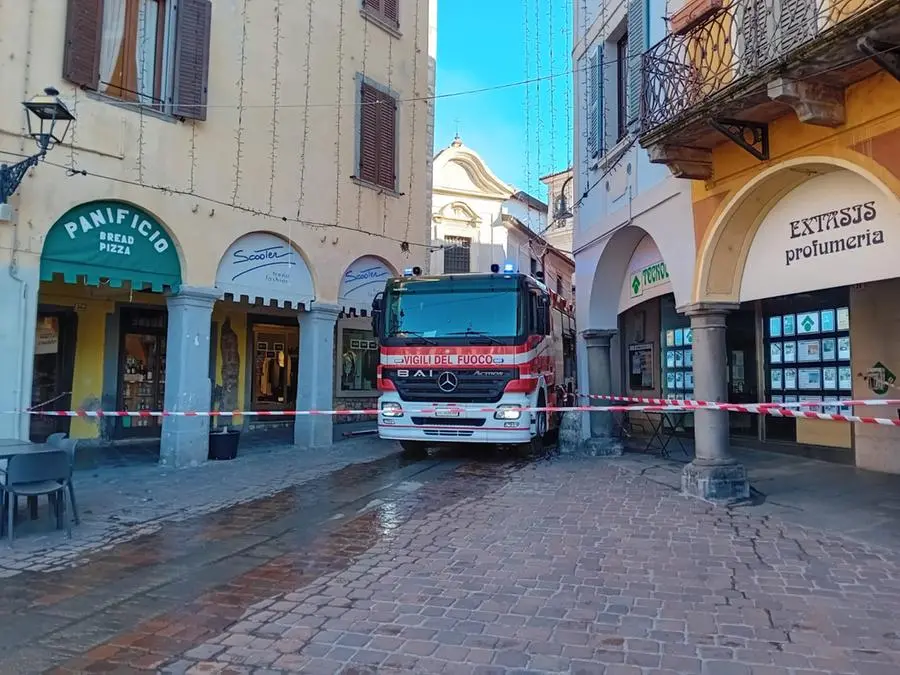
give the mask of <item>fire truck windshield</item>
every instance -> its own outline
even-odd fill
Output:
[[[408,283],[388,289],[385,298],[385,330],[387,338],[430,340],[445,338],[449,341],[511,341],[524,333],[520,301],[521,295],[515,286],[474,288],[443,282],[433,283]]]

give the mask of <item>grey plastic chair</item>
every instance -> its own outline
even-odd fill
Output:
[[[71,539],[71,522],[65,518],[65,503],[70,480],[71,468],[69,454],[62,450],[47,451],[17,455],[10,458],[6,472],[6,484],[0,487],[3,493],[3,508],[7,517],[7,529],[10,546],[13,542],[16,510],[15,506],[17,497],[38,497],[44,495],[52,496],[52,503],[55,507],[58,528],[62,523],[64,518],[66,522],[67,535]]]
[[[74,469],[75,457],[75,453],[78,441],[74,439],[68,438],[66,433],[54,433],[48,437],[46,443],[53,448],[65,451],[70,455],[70,465],[72,470],[69,475],[69,481],[68,486],[69,496],[72,507],[74,521],[76,525],[80,525],[80,518],[78,512],[72,477],[72,472]]]

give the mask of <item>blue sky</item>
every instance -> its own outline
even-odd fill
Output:
[[[462,141],[481,155],[498,177],[546,201],[546,190],[538,177],[566,168],[571,151],[572,76],[567,74],[520,86],[442,98],[443,95],[523,81],[571,71],[571,0],[438,0],[438,43],[435,151],[445,147],[453,140],[458,124]]]

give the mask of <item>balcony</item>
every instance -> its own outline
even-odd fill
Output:
[[[900,0],[688,0],[682,10],[671,16],[670,34],[643,54],[641,145],[647,148],[652,162],[667,164],[676,177],[706,180],[712,175],[711,149],[724,141],[735,142],[760,161],[769,159],[768,122],[792,112],[804,123],[834,128],[844,123],[844,89],[884,68],[900,80]]]

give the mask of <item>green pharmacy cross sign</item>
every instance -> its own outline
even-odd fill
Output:
[[[639,270],[633,273],[630,284],[631,298],[640,297],[646,290],[662,285],[669,281],[669,275],[665,263],[660,261]]]
[[[44,243],[41,259],[41,280],[50,281],[55,274],[61,274],[66,283],[75,283],[80,276],[89,285],[98,286],[102,281],[112,287],[120,287],[127,283],[136,290],[147,288],[160,292],[167,288],[177,291],[181,284],[180,262],[175,244],[165,227],[149,213],[133,205],[117,201],[96,201],[73,207],[50,228]]]

